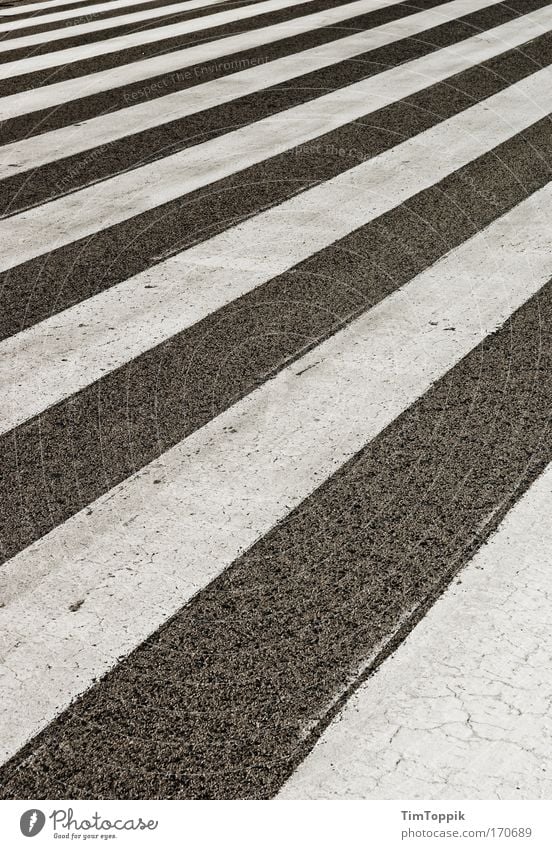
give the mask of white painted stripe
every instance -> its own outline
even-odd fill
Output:
[[[0,260],[0,270],[5,270],[166,203],[294,147],[299,146],[370,112],[366,96],[371,95],[381,105],[380,97],[374,94],[374,79],[370,78],[206,142],[88,187],[0,221],[0,242],[6,246]],[[548,114],[552,107],[552,71],[547,67],[467,111],[467,122],[474,121],[471,139],[454,140],[450,155],[466,145],[481,150],[495,145]],[[456,116],[448,123],[462,126],[462,116]]]
[[[2,22],[0,17],[0,33],[13,31],[18,29],[52,23],[62,20],[82,17],[86,17],[119,8],[122,4],[104,3],[59,12],[37,17],[36,16],[18,20]],[[225,2],[225,0],[189,0],[179,4],[185,11],[197,8],[204,8],[218,3]],[[90,23],[93,29],[100,29],[112,26],[114,21],[125,23],[120,16],[95,21]],[[150,11],[155,12],[154,17],[164,14],[169,14],[172,6],[163,6],[141,13],[129,13],[123,17],[127,18],[132,15],[147,15]],[[39,39],[36,43],[52,40],[53,31],[42,33],[38,33],[30,37]],[[151,2],[151,0],[125,0],[124,7],[134,7]],[[75,35],[74,26],[66,27],[58,32],[70,35]],[[15,49],[13,48],[4,48],[4,44],[12,42],[0,42],[2,49]],[[135,20],[147,19],[139,17]]]
[[[439,261],[343,330],[300,359],[171,450],[6,563],[1,570],[2,671],[0,677],[0,735],[3,758],[9,757],[75,697],[145,638],[377,434],[544,284],[552,273],[549,233],[552,227],[552,185],[547,186]],[[71,613],[68,606],[85,599],[79,609]]]
[[[542,71],[532,77],[360,165],[151,268],[0,343],[0,386],[6,403],[0,408],[0,432],[5,432],[175,334],[196,323],[210,313],[428,187],[532,123],[539,116],[547,113],[542,101],[552,99],[552,86],[543,83]],[[292,236],[301,232],[300,240]]]
[[[29,90],[0,98],[0,119],[5,120],[35,111],[54,107],[73,100],[148,79],[164,73],[177,72],[197,64],[206,63],[222,57],[227,57],[226,61],[231,62],[233,54],[322,27],[336,25],[358,15],[369,12],[380,6],[379,0],[357,0],[351,3],[322,12],[301,17],[260,29],[254,30],[148,59],[69,80]],[[451,0],[445,6],[415,14],[391,24],[385,25],[385,38],[380,44],[384,44],[420,33],[427,29],[500,2],[500,0]],[[383,34],[383,26],[377,29]]]
[[[295,6],[305,0],[263,0],[249,5],[182,22],[169,24],[75,47],[4,63],[0,65],[0,80],[44,70],[68,63],[72,63],[113,53],[134,47],[139,47],[159,41],[193,33],[213,27],[221,27],[226,24],[255,17],[259,15]],[[379,5],[387,5],[390,0],[380,0]],[[402,0],[393,0],[397,3]]]
[[[168,15],[173,15],[206,7],[223,2],[223,0],[186,0],[182,2],[105,19],[68,26],[62,28],[9,39],[0,40],[0,52],[25,48],[78,36],[101,30],[118,27],[126,24],[139,23]],[[194,23],[200,28],[206,28],[210,26],[210,15],[203,18],[194,19]],[[239,10],[235,9],[223,14],[233,14]],[[198,25],[200,20],[205,22],[202,27]],[[296,2],[304,2],[304,0],[296,0]]]
[[[3,146],[0,164],[0,180],[51,162],[228,102],[266,87],[353,57],[389,41],[390,36],[388,24],[255,67],[124,109]],[[552,5],[526,15],[402,66],[412,74],[412,91],[425,87],[541,35],[552,27]],[[403,75],[405,71],[398,69],[383,74],[373,83],[377,90],[382,85],[381,97],[385,95],[387,79],[393,74]],[[403,88],[398,96],[405,97],[410,90]]]
[[[31,3],[24,5],[14,2],[12,7],[8,8],[0,8],[0,18],[25,13],[31,14],[35,11],[39,11],[50,8],[58,8],[67,5],[72,0],[44,0],[43,2]],[[99,5],[103,7],[102,11],[107,11],[114,9],[122,8],[144,2],[150,2],[150,0],[111,0],[111,2],[104,3],[96,5],[96,9],[100,12]],[[72,17],[78,14],[86,14],[90,7],[83,2],[83,4],[67,12],[68,17]],[[31,18],[31,21],[38,22],[38,19]]]
[[[552,734],[552,684],[550,610],[552,591],[552,465],[538,480],[509,513],[497,531],[461,574],[461,583],[450,587],[391,658],[355,693],[304,762],[298,768],[279,794],[279,799],[551,799],[552,779],[549,769]]]

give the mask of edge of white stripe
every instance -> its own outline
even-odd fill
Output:
[[[34,3],[30,3],[26,5],[20,5],[16,3],[10,8],[0,8],[0,20],[17,14],[43,10],[49,8],[56,8],[76,1],[73,0],[43,0],[43,2]],[[92,7],[98,11],[106,11],[144,3],[151,2],[151,0],[111,0],[111,2],[102,3]],[[76,16],[81,13],[86,14],[90,6],[86,5],[85,0],[81,0],[82,5],[78,6],[75,9],[51,13],[57,16],[63,14],[69,17]],[[28,25],[39,22],[44,19],[40,16],[35,17],[31,14]],[[19,21],[14,21],[13,24],[19,25]],[[22,19],[22,24],[26,19]]]
[[[168,452],[2,566],[3,665],[0,674],[0,735],[4,759],[10,756],[101,675],[136,646],[366,444],[540,288],[552,275],[549,233],[552,226],[552,188],[549,184],[453,251],[340,332],[317,347]]]
[[[193,33],[213,27],[221,27],[226,24],[241,21],[274,11],[289,8],[305,2],[314,2],[314,0],[261,0],[257,2],[226,11],[214,12],[210,15],[139,31],[134,33],[108,38],[104,40],[0,64],[0,79],[6,79],[92,58],[106,55],[134,47],[138,47],[159,41]],[[380,5],[389,0],[379,0]],[[393,0],[395,4],[402,0]]]
[[[0,53],[48,43],[90,33],[95,31],[113,28],[127,24],[143,22],[167,15],[182,13],[188,11],[199,10],[225,1],[223,0],[186,0],[182,2],[114,17],[68,26],[55,30],[49,30],[25,36],[6,38],[0,38]],[[0,33],[2,28],[0,23]]]
[[[461,572],[461,582],[451,585],[393,655],[356,692],[279,793],[278,799],[551,799],[552,777],[547,773],[552,737],[552,684],[550,619],[552,530],[552,464],[512,508],[495,533]]]
[[[382,103],[374,91],[374,79],[368,78],[352,85],[270,116],[216,138],[107,179],[0,221],[0,242],[6,245],[0,260],[0,270],[4,271],[37,257],[44,256],[57,249],[156,208],[277,155],[302,145],[362,117]],[[445,122],[442,126],[462,126],[466,116],[475,123],[468,131],[480,143],[491,138],[490,148],[550,113],[552,106],[552,70],[548,66]],[[488,132],[482,118],[490,111]],[[371,108],[367,101],[368,93],[377,101]],[[505,115],[494,114],[499,109],[505,109]],[[459,143],[455,140],[451,152]]]
[[[281,23],[235,35],[132,63],[119,67],[40,87],[0,98],[0,119],[5,120],[63,104],[70,101],[111,89],[146,80],[160,74],[179,71],[197,64],[258,47],[284,38],[298,35],[320,27],[334,25],[377,8],[374,0],[354,0],[354,2],[323,12],[304,16]],[[445,6],[415,14],[397,22],[394,28],[398,38],[408,37],[435,25],[440,24],[485,7],[496,5],[500,0],[450,0]],[[391,25],[383,25],[392,33]]]
[[[354,57],[386,42],[396,40],[396,30],[390,37],[387,24],[377,28],[294,54],[217,79],[104,115],[3,146],[0,164],[0,180],[8,177],[126,137],[223,104],[261,89]],[[423,75],[424,79],[417,81],[416,88],[425,87],[541,35],[552,27],[552,7],[544,7],[536,12],[520,17],[428,55],[399,66]],[[383,87],[390,71],[380,73],[377,79]]]
[[[0,343],[0,383],[8,401],[0,410],[0,432],[5,432],[208,315],[225,304],[399,204],[514,135],[549,111],[552,100],[552,86],[544,85],[541,71],[459,114],[324,183],[250,219]],[[409,79],[408,69],[393,69],[391,79]],[[268,256],[264,245],[272,245]],[[207,159],[212,170],[213,157]]]

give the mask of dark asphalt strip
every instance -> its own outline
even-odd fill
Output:
[[[17,38],[42,32],[46,33],[50,31],[81,24],[101,21],[122,15],[138,13],[171,5],[179,0],[157,0],[139,5],[133,5],[132,0],[128,0],[128,5],[102,12],[87,14],[86,7],[82,7],[82,14],[79,8],[75,9],[75,17],[41,24],[39,16],[31,25],[0,34],[0,40],[4,39]],[[213,13],[225,7],[231,8],[243,5],[247,2],[251,4],[252,0],[228,0],[228,2],[204,7]],[[54,13],[71,7],[57,7],[44,10],[44,13]],[[12,21],[18,19],[14,16],[8,19],[0,18],[0,24],[5,21]],[[197,9],[198,17],[203,13],[203,7]]]
[[[552,136],[549,123],[542,121],[412,199],[218,311],[0,438],[0,535],[3,559],[8,559],[212,419],[290,362],[375,304],[549,181],[552,170]]]
[[[367,52],[356,57],[298,77],[287,83],[267,88],[225,104],[65,158],[3,180],[0,185],[5,204],[2,209],[2,215],[14,214],[99,181],[203,142],[377,74],[382,71],[380,59],[384,50],[396,65],[404,63],[404,54],[419,49],[420,44],[407,39],[393,47]],[[474,103],[497,92],[552,63],[552,32],[542,36],[450,78],[449,86],[467,95]],[[436,121],[447,112],[450,95],[442,85],[426,89],[417,102],[431,103],[432,120]],[[452,101],[456,110],[462,107],[462,99]],[[417,105],[416,99],[411,99],[412,105]]]
[[[229,0],[217,6],[207,6],[201,9],[184,10],[178,13],[171,13],[160,17],[96,31],[51,42],[48,41],[48,32],[58,28],[53,23],[44,27],[44,42],[36,46],[4,51],[0,53],[0,64],[30,58],[41,55],[122,36],[145,31],[170,24],[175,24],[190,20],[198,19],[221,12],[237,9],[241,7],[251,5],[251,0]],[[18,37],[23,34],[18,32],[11,37]],[[75,21],[71,22],[65,26],[72,25]],[[334,0],[331,5],[336,5]]]
[[[0,275],[0,336],[4,338],[118,283],[164,259],[302,191],[349,169],[360,161],[374,156],[413,136],[472,105],[474,97],[446,86],[435,102],[433,88],[370,115],[367,120],[350,123],[297,149],[292,149],[135,217],[12,268]],[[541,124],[543,135],[549,135],[549,125],[546,121]],[[493,75],[489,74],[487,78],[493,87]],[[442,112],[435,111],[438,104]]]
[[[547,285],[514,314],[501,330],[485,340],[369,444],[246,553],[0,769],[1,798],[270,798],[309,750],[336,711],[329,707],[359,684],[404,637],[552,458],[551,423],[552,393],[552,284]]]
[[[99,0],[79,0],[77,2],[61,4],[45,8],[37,9],[1,17],[0,20],[8,22],[20,20],[25,20],[32,16],[36,16],[37,20],[42,16],[55,12],[74,9],[76,14],[82,10],[83,14],[86,14],[86,8],[91,5],[96,5]],[[24,3],[13,0],[0,0],[0,10],[14,10],[22,6],[38,5],[42,0],[29,0]],[[167,3],[171,0],[163,0]]]
[[[228,36],[266,27],[303,16],[330,9],[336,6],[335,0],[309,0],[308,2],[226,24],[207,28],[197,32],[160,40],[147,44],[142,44],[113,53],[95,56],[84,60],[63,64],[56,67],[21,75],[0,81],[0,97],[39,87],[43,85],[55,83],[127,64],[195,45],[217,40]],[[389,21],[405,16],[406,5],[401,13],[392,15],[391,11],[394,7],[382,11],[390,13]],[[443,0],[417,0],[422,5],[440,5]],[[410,8],[410,14],[418,12],[418,7]],[[343,23],[339,27],[342,33]]]
[[[341,24],[318,28],[303,34],[290,37],[249,50],[228,54],[208,63],[199,63],[185,70],[190,73],[179,74],[172,72],[69,102],[52,109],[41,110],[2,122],[0,126],[0,144],[4,144],[114,111],[135,103],[140,103],[214,79],[220,78],[241,69],[267,62],[349,36],[353,33],[384,24],[408,14],[408,7],[395,6],[346,20]],[[425,31],[416,38],[413,43],[428,44],[427,52],[451,43],[450,38],[460,41],[479,32],[477,21],[471,14],[455,25],[455,36],[450,34],[450,22]],[[519,16],[517,11],[513,14],[500,5],[489,27],[493,27]],[[390,44],[386,52],[378,50],[382,71],[388,67]],[[546,5],[546,0],[529,0],[531,11]],[[403,39],[401,51],[411,39]],[[412,52],[411,58],[425,54]],[[409,61],[407,52],[401,61]],[[411,13],[420,11],[413,6]]]

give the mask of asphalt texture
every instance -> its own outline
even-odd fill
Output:
[[[105,20],[109,25],[109,19],[128,14],[138,14],[155,9],[161,9],[168,4],[163,0],[156,0],[152,2],[100,12],[88,13],[85,6],[79,7],[82,11],[82,15],[73,17],[55,22],[41,23],[39,14],[32,25],[18,27],[16,31],[11,31],[1,34],[0,41],[41,33],[45,33],[44,46],[41,46],[40,51],[27,51],[27,55],[37,55],[41,53],[50,52],[47,48],[48,42],[48,33],[55,30],[74,25],[98,23]],[[197,18],[229,9],[237,9],[243,5],[248,5],[247,0],[227,0],[229,1],[192,10],[188,12],[164,15],[150,21],[136,22],[134,26],[118,28],[108,30],[95,41],[111,37],[110,33],[117,35],[138,30],[165,23]],[[62,11],[71,7],[57,7],[43,10],[42,14],[48,14]],[[12,16],[5,20],[15,21],[19,18],[29,19],[28,15]],[[76,43],[80,44],[90,43],[81,38]],[[55,43],[54,49],[58,49],[57,45],[63,44],[61,40]],[[104,32],[98,26],[98,33]],[[62,49],[72,45],[64,44]]]
[[[0,274],[0,338],[5,338],[49,316],[104,290],[166,258],[300,192],[349,169],[367,157],[374,156],[442,120],[423,91],[419,96],[420,106],[398,103],[369,116],[367,123],[353,122],[311,142],[268,159],[188,194],[184,198],[161,205],[130,219],[26,262]],[[469,78],[475,76],[468,93],[442,85],[434,87],[441,95],[436,105],[446,115],[465,109],[503,84],[492,72],[485,74],[475,69],[465,75],[466,85],[470,86]],[[535,68],[533,57],[520,55],[516,66],[522,68],[520,76]],[[102,169],[101,159],[87,155],[87,167]],[[340,156],[340,149],[353,152],[353,156]],[[276,93],[275,98],[281,103],[283,98]],[[232,114],[231,104],[226,108]]]
[[[80,0],[77,2],[60,4],[53,7],[30,10],[26,12],[18,11],[18,9],[22,4],[14,0],[4,0],[0,5],[0,9],[10,11],[10,14],[5,16],[5,20],[12,21],[25,20],[32,16],[39,18],[54,11],[75,10],[75,17],[82,11],[86,15],[86,7],[97,4],[97,0]],[[40,4],[41,0],[30,0],[24,3],[24,7],[37,6]]]
[[[31,114],[7,120],[0,128],[0,141],[5,143],[67,125],[119,109],[124,105],[145,102],[156,97],[188,88],[210,79],[216,79],[227,75],[238,67],[248,67],[339,39],[358,31],[388,23],[421,10],[400,5],[390,7],[347,19],[346,30],[341,26],[327,26],[260,46],[256,49],[225,54],[207,67],[203,64],[189,67],[190,74],[162,74],[119,88],[116,84],[107,91],[69,102],[54,110],[41,110]],[[174,50],[207,41],[206,32],[187,37],[184,43],[175,45]],[[165,51],[146,44],[136,61]],[[98,71],[99,67],[92,66],[81,69],[80,63],[76,63],[79,73],[75,74],[75,63],[72,63],[73,74],[80,76]],[[217,34],[222,39],[231,34],[225,26],[223,30]],[[437,6],[440,0],[427,0],[428,7]],[[7,84],[5,94],[14,93]],[[61,81],[56,75],[56,79],[49,79],[48,83]],[[240,32],[247,28],[245,21]]]
[[[90,23],[102,19],[94,15],[79,19],[71,19],[70,24],[64,21],[36,26],[22,28],[5,35],[0,41],[32,35],[44,32],[44,42],[33,47],[10,49],[0,52],[0,65],[4,63],[37,56],[86,44],[90,44],[112,38],[184,21],[192,20],[220,12],[237,9],[249,5],[248,0],[239,3],[234,0],[214,6],[164,15],[147,20],[125,24],[115,27],[99,28],[89,33],[48,42],[48,31],[82,23]],[[120,15],[135,12],[146,11],[142,6],[117,11]],[[150,4],[149,8],[162,7],[165,3]],[[114,17],[112,12],[105,16]]]
[[[436,46],[425,38],[422,43],[407,38],[386,47],[359,54],[353,61],[347,60],[295,78],[289,83],[266,88],[217,107],[148,130],[54,162],[1,181],[2,193],[6,200],[3,215],[14,214],[131,169],[201,143],[380,73],[382,69],[394,67],[429,54],[440,47],[458,43],[460,30],[468,38],[469,29],[462,25],[448,24],[447,29],[450,40]],[[340,149],[343,135],[347,136],[349,155],[342,168],[350,167],[354,156],[360,161],[374,155],[370,135],[377,127],[382,134],[387,130],[387,146],[392,146],[511,85],[550,63],[552,56],[552,34],[546,34],[473,68],[451,77],[444,83],[428,87],[394,107],[380,110],[350,125],[345,133],[339,131],[308,146],[301,145],[300,156],[306,155],[305,170],[313,180],[321,180],[315,166],[309,162],[309,150],[319,144]],[[409,109],[400,109],[403,102]],[[280,176],[276,167],[274,177]]]
[[[272,798],[317,741],[342,704],[402,641],[552,459],[552,280],[368,444],[148,638],[91,687],[0,768],[0,799],[176,798]],[[242,399],[549,182],[552,168],[551,117],[546,117],[399,205],[0,437],[0,563],[6,562]],[[552,34],[544,35],[311,141],[0,274],[0,342],[178,253],[338,175],[502,91],[552,63]],[[349,85],[546,6],[548,0],[515,0],[488,8],[313,73],[1,181],[1,215],[11,216]],[[0,97],[335,7],[335,0],[316,0],[220,27],[1,81]],[[110,112],[206,81],[192,69],[189,77],[168,74],[5,121],[0,128],[3,144]],[[217,60],[209,80],[231,73],[239,62],[269,61],[440,5],[442,0],[420,0],[394,6]],[[117,36],[118,29],[55,42],[55,50]],[[164,5],[157,2],[103,13],[93,20]],[[0,54],[0,64],[30,55],[27,50]],[[239,2],[207,7],[205,15],[246,5]],[[16,36],[54,29],[37,21]],[[163,24],[161,18],[140,25],[145,30]],[[200,9],[169,20],[201,17]]]
[[[310,0],[303,4],[299,4],[221,26],[216,26],[180,36],[164,38],[149,44],[140,45],[112,53],[97,56],[57,67],[18,76],[0,81],[0,97],[33,88],[37,86],[49,84],[107,69],[116,68],[123,64],[144,60],[150,56],[154,56],[235,34],[271,25],[296,18],[302,14],[306,15],[335,7],[336,3],[331,0]],[[11,56],[12,61],[15,58],[23,59],[27,57],[28,50],[16,57]],[[437,5],[440,0],[425,0],[430,4]],[[55,42],[56,50],[61,49],[61,42]],[[108,39],[113,36],[114,30],[109,30]],[[126,29],[131,31],[134,24]],[[419,10],[414,8],[411,13]],[[208,13],[212,13],[211,6]]]
[[[2,539],[6,540],[2,558],[9,558],[194,431],[305,351],[338,329],[549,181],[552,164],[552,142],[549,119],[545,119],[384,215],[179,334],[0,438]],[[437,115],[404,102],[388,108],[392,126],[403,126],[408,115],[437,121]],[[308,161],[308,149],[300,159],[288,157],[280,172],[288,175],[293,163],[300,174]],[[326,161],[330,175],[348,166],[342,157],[335,157],[330,146]],[[381,133],[386,117],[379,114],[373,124],[386,146],[394,144],[395,133]],[[454,103],[447,85],[440,87],[442,107],[454,114]],[[357,135],[332,139],[337,148],[358,144]],[[317,141],[312,145],[311,163],[319,168],[324,165]],[[187,222],[201,221],[201,215],[191,212]],[[219,226],[220,230],[229,219],[223,210]],[[327,279],[339,284],[329,289]]]
[[[237,561],[0,770],[1,798],[268,798],[274,794],[311,747],[335,711],[335,693],[349,694],[395,647],[551,459],[550,414],[552,407],[552,287],[550,283],[525,305],[501,329],[476,348],[369,445]],[[359,676],[359,669],[375,650],[378,657]]]

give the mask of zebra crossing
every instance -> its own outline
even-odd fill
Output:
[[[552,6],[543,0],[415,0],[307,0],[65,3],[55,0],[0,8],[1,258],[0,382],[6,399],[0,413],[2,564],[0,568],[0,798],[382,798],[382,793],[427,796],[432,782],[414,779],[434,738],[442,784],[432,794],[475,792],[464,775],[469,746],[445,764],[439,734],[422,745],[407,719],[431,693],[432,674],[447,688],[445,666],[463,647],[468,689],[499,576],[522,599],[514,557],[492,558],[504,539],[531,542],[533,513],[543,528],[549,497],[552,293],[551,112]],[[548,784],[540,778],[542,755],[521,759],[514,789],[504,773],[485,784],[488,793],[548,794]],[[532,612],[520,601],[518,628],[546,628],[543,601]],[[552,684],[544,656],[522,692]],[[529,573],[547,595],[541,560],[551,552],[542,541]],[[460,738],[472,732],[471,711],[454,704]],[[503,709],[505,696],[489,678],[483,681]],[[394,689],[406,687],[402,722]],[[496,746],[481,749],[481,761],[496,756]],[[457,633],[470,620],[471,641]]]
[[[549,658],[551,649],[546,598],[550,579],[552,480],[550,467],[513,508],[487,546],[479,550],[457,584],[451,587],[399,650],[348,702],[339,721],[334,723],[280,792],[280,799],[369,798],[550,799],[552,790],[548,768],[551,735]],[[420,671],[420,656],[425,661]]]

